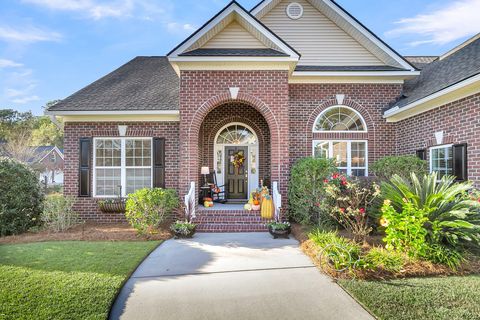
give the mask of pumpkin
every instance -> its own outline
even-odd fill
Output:
[[[252,205],[252,210],[255,211],[260,211],[261,207],[260,205]]]
[[[265,196],[262,202],[261,209],[261,217],[265,219],[273,219],[274,215],[274,210],[273,201],[271,197],[267,195],[268,196]]]
[[[248,211],[251,211],[252,210],[252,206],[251,205],[247,203],[247,204],[244,205],[244,209]]]
[[[260,201],[258,200],[253,200],[253,204],[256,205],[260,205]]]

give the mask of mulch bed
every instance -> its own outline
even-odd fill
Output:
[[[472,256],[460,266],[458,270],[454,271],[443,265],[436,264],[426,261],[417,261],[407,263],[401,271],[397,273],[393,273],[383,270],[359,270],[339,272],[321,260],[319,254],[320,249],[318,245],[308,238],[309,228],[296,224],[292,224],[292,233],[297,240],[301,243],[301,248],[304,253],[309,256],[316,266],[334,279],[349,279],[353,278],[367,280],[378,280],[393,279],[415,277],[448,276],[459,276],[471,274],[480,274],[480,257]],[[381,236],[374,236],[369,238],[367,242],[363,246],[363,250],[367,251],[374,246],[382,246]],[[347,238],[352,238],[347,232],[342,231],[338,234]]]
[[[165,240],[172,237],[167,225],[160,228],[157,234],[145,236],[139,236],[133,228],[127,224],[104,224],[86,223],[77,226],[65,232],[55,233],[43,230],[38,232],[29,232],[19,235],[4,237],[0,237],[0,244],[8,244],[53,241],[136,241],[159,240]]]

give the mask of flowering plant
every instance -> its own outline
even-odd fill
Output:
[[[324,183],[327,196],[332,206],[330,213],[331,217],[347,230],[351,232],[357,241],[364,240],[370,233],[372,229],[369,219],[368,211],[374,201],[380,194],[380,187],[374,182],[370,184],[356,180],[349,180],[344,174],[334,173],[329,179],[325,179]]]

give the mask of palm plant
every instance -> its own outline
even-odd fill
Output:
[[[428,214],[429,222],[424,226],[429,232],[429,237],[431,242],[445,245],[457,248],[472,244],[476,246],[480,245],[480,203],[471,199],[468,195],[473,189],[473,184],[469,182],[455,183],[455,177],[449,176],[444,176],[438,181],[436,171],[419,179],[414,172],[410,174],[410,181],[394,174],[389,183],[383,183],[382,188],[383,194],[385,198],[390,200],[393,206],[397,210],[401,210],[405,202],[412,203],[416,208],[425,210]]]

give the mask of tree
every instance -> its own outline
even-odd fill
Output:
[[[2,148],[1,152],[10,158],[14,159],[20,162],[25,163],[29,162],[29,160],[33,158],[34,154],[34,148],[31,147],[31,130],[28,128],[24,128],[20,127],[9,133],[8,138],[5,143],[2,144],[1,148]]]
[[[16,130],[21,128],[26,129],[32,129],[35,124],[35,118],[30,111],[26,112],[19,112],[12,109],[0,109],[0,141],[4,141],[8,140],[9,136]]]
[[[42,116],[37,118],[35,127],[32,132],[31,139],[31,145],[34,146],[51,145],[55,145],[60,148],[63,148],[63,134],[62,130],[57,127],[48,116]]]

